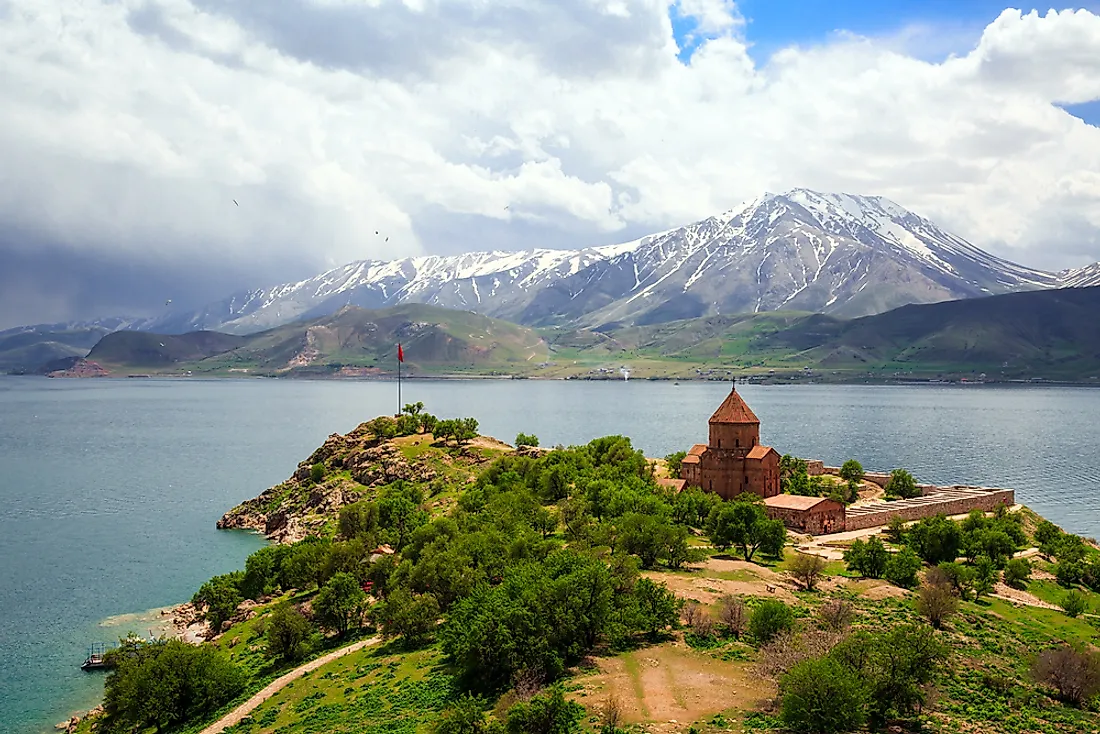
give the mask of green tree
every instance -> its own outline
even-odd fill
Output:
[[[329,541],[310,536],[291,546],[282,563],[280,584],[283,589],[305,589],[313,585],[320,586],[323,582],[326,563],[332,545]]]
[[[524,446],[535,447],[539,447],[539,440],[537,436],[532,434],[527,434],[520,432],[522,433],[517,434],[515,441],[515,446],[518,447]]]
[[[975,577],[974,587],[975,599],[979,599],[982,596],[992,594],[998,575],[998,571],[993,561],[987,555],[982,555],[975,559],[974,565]]]
[[[1055,541],[1063,535],[1063,531],[1056,525],[1048,520],[1042,520],[1036,528],[1034,535],[1034,542],[1042,549],[1052,549],[1055,545]],[[1048,555],[1054,555],[1044,550],[1044,554]]]
[[[633,592],[639,613],[636,625],[640,631],[652,637],[675,623],[679,616],[682,601],[662,583],[657,583],[644,577],[637,580]]]
[[[854,482],[858,484],[862,482],[864,478],[864,470],[861,464],[856,459],[848,459],[842,466],[839,472],[839,476],[847,482]]]
[[[267,594],[273,593],[281,587],[284,574],[283,565],[292,550],[286,545],[272,545],[263,547],[253,553],[247,558],[243,577],[240,581],[238,589],[242,597],[257,600]]]
[[[405,589],[397,589],[389,593],[384,601],[380,603],[375,613],[376,617],[381,621],[384,633],[388,636],[401,636],[407,645],[414,647],[424,644],[431,638],[441,613],[440,606],[435,596],[429,593],[414,595]]]
[[[424,402],[417,402],[404,405],[402,409],[403,414],[415,417],[419,416],[424,408]]]
[[[348,540],[374,533],[378,529],[379,521],[379,506],[372,502],[359,501],[340,508],[338,516],[338,531],[341,538]]]
[[[787,530],[782,521],[777,519],[765,519],[761,525],[759,550],[766,556],[777,559],[782,558],[787,540]]]
[[[761,505],[742,495],[734,500],[715,507],[708,518],[707,531],[713,544],[721,549],[738,547],[746,561],[750,561],[765,539],[766,525],[769,520]]]
[[[911,473],[903,469],[895,469],[892,473],[884,488],[885,492],[888,497],[899,497],[905,499],[913,498],[921,495],[915,479]]]
[[[152,643],[130,640],[108,654],[110,671],[105,681],[104,698],[104,719],[99,729],[106,734],[141,731],[151,728],[160,731],[175,727],[213,712],[236,697],[244,688],[246,677],[242,670],[220,649],[212,645],[193,646],[178,640],[169,640]]]
[[[322,626],[343,636],[360,623],[366,596],[356,579],[350,574],[341,572],[334,575],[319,591],[313,602],[314,613]]]
[[[673,478],[681,478],[681,466],[683,459],[687,456],[687,451],[678,451],[669,454],[665,458],[669,476]]]
[[[466,693],[446,709],[432,730],[434,734],[487,734],[489,726],[485,711],[485,703],[482,699]]]
[[[566,699],[560,687],[555,686],[525,701],[516,702],[507,712],[507,733],[512,734],[573,734],[581,731],[580,721],[585,717],[585,708],[578,703]]]
[[[866,578],[882,578],[886,571],[890,555],[880,540],[873,535],[868,541],[864,542],[858,539],[853,542],[849,549],[844,552],[843,557],[849,568],[858,572]]]
[[[929,518],[925,518],[910,527],[906,534],[906,543],[926,562],[934,566],[945,561],[953,562],[958,557],[961,543],[961,532],[957,523],[953,522],[942,515]]]
[[[324,464],[319,462],[312,465],[310,473],[310,478],[313,483],[320,483],[324,478],[326,474],[326,468]]]
[[[1032,570],[1031,564],[1029,560],[1025,558],[1013,558],[1006,563],[1003,576],[1004,583],[1010,587],[1023,590],[1027,588],[1030,578]]]
[[[818,555],[798,552],[790,562],[789,569],[791,574],[803,587],[807,592],[814,590],[824,571],[825,561]]]
[[[884,573],[884,577],[891,583],[902,588],[914,588],[918,582],[918,574],[923,563],[913,550],[908,547],[904,547],[897,552],[891,554],[887,561]]]
[[[559,522],[559,518],[556,512],[546,507],[537,507],[532,522],[534,529],[538,530],[544,539],[555,532]]]
[[[830,658],[805,660],[795,665],[780,679],[780,717],[787,729],[793,732],[812,734],[830,734],[853,731],[862,727],[867,718],[868,691],[856,672]]]
[[[232,617],[243,598],[238,588],[243,578],[243,574],[239,571],[213,577],[202,585],[191,601],[195,604],[205,606],[205,619],[216,633],[220,631],[225,621]]]
[[[265,635],[266,651],[269,656],[284,662],[291,662],[301,659],[308,651],[308,642],[313,631],[310,624],[297,608],[288,602],[284,602],[277,605],[266,619]]]
[[[1088,602],[1084,595],[1075,590],[1070,590],[1061,600],[1060,605],[1067,616],[1074,618],[1079,616],[1087,612],[1089,608]]]
[[[460,420],[456,427],[456,432],[455,436],[457,441],[460,445],[466,443],[478,437],[479,422],[474,418],[468,417]]]
[[[906,522],[898,515],[892,515],[887,526],[887,536],[893,543],[902,543],[904,539],[906,527]]]
[[[794,614],[790,607],[780,601],[769,599],[761,602],[752,610],[749,622],[749,631],[758,644],[762,645],[770,641],[780,633],[792,629],[794,625]]]

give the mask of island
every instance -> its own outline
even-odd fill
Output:
[[[1012,489],[922,484],[905,469],[869,473],[854,459],[836,468],[759,444],[759,420],[734,387],[709,420],[709,441],[663,458],[647,457],[622,436],[606,436],[581,446],[542,448],[536,435],[520,434],[511,445],[479,434],[476,418],[437,418],[418,403],[328,438],[281,483],[225,513],[217,527],[258,531],[272,540],[235,572],[212,578],[173,614],[174,632],[159,640],[125,639],[109,652],[104,706],[58,726],[72,732],[231,732],[235,734],[331,732],[511,733],[960,731],[973,732],[1095,732],[1100,690],[1100,549],[1017,504]]]

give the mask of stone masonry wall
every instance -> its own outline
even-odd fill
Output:
[[[943,499],[937,499],[937,494],[929,493],[918,499],[879,503],[848,509],[845,520],[845,530],[849,531],[887,525],[892,517],[898,516],[907,521],[913,521],[941,514],[950,516],[964,514],[976,509],[988,512],[994,511],[999,505],[1014,505],[1014,489],[988,489],[968,487],[938,487]]]

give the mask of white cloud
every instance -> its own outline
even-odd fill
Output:
[[[1100,258],[1100,133],[1053,105],[1100,98],[1100,18],[1084,11],[1022,16],[1007,10],[973,40],[973,51],[932,64],[887,42],[844,35],[810,48],[785,48],[761,68],[749,57],[742,19],[728,0],[678,0],[678,13],[693,15],[707,37],[686,66],[677,60],[667,2],[656,0],[264,0],[0,0],[0,222],[80,250],[149,257],[186,248],[195,262],[215,264],[225,258],[297,259],[318,267],[363,258],[482,247],[485,233],[510,223],[516,248],[537,245],[530,233],[579,246],[625,238],[717,213],[761,192],[798,186],[883,194],[943,223],[980,245],[1033,266],[1060,267]]]

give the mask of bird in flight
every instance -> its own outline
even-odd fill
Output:
[[[238,203],[234,198],[233,203],[236,204],[234,205],[239,207],[239,205]]]

